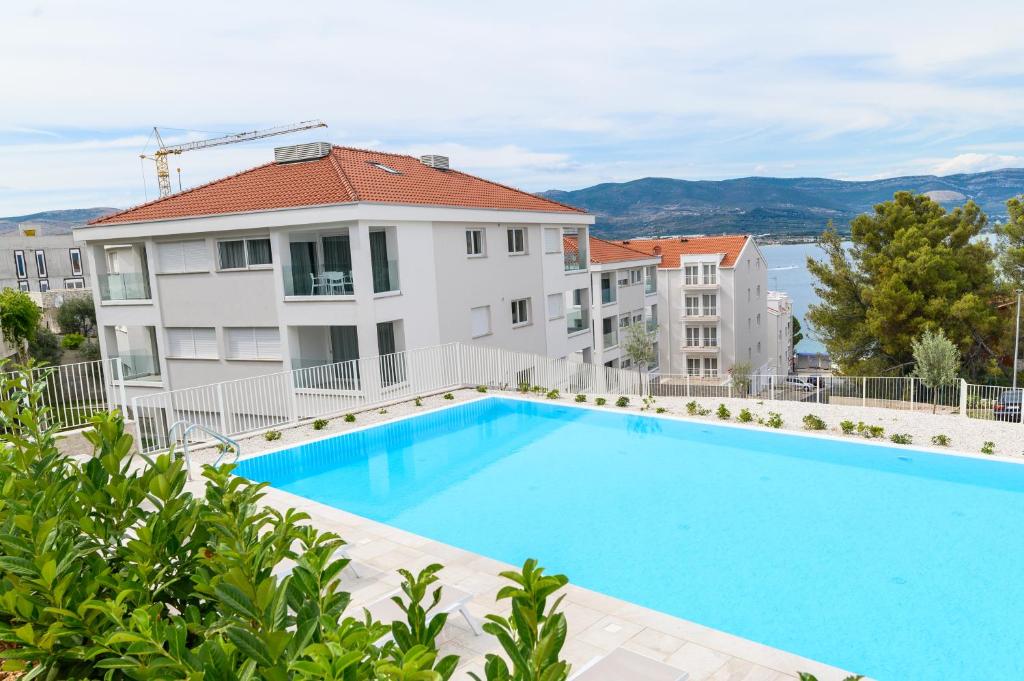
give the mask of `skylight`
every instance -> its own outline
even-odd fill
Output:
[[[368,161],[369,164],[375,167],[388,173],[397,175],[402,173],[397,170],[385,164],[371,161]]]

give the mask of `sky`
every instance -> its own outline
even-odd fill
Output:
[[[172,158],[172,173],[186,188],[272,160],[272,146],[317,141],[397,152],[447,154],[454,167],[532,191],[570,189],[649,176],[710,179],[763,175],[867,179],[909,174],[948,174],[1024,166],[1024,2],[820,2],[689,2],[572,2],[520,0],[514,3],[319,0],[173,3],[21,0],[0,6],[0,216],[88,206],[126,207],[156,196],[155,170],[139,153],[153,151],[152,126],[170,143],[312,119],[324,119],[327,129],[189,153]]]

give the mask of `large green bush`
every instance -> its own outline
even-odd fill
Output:
[[[304,513],[270,508],[260,503],[264,486],[231,475],[232,466],[204,467],[205,496],[188,493],[182,460],[167,454],[141,460],[131,458],[132,441],[118,413],[97,415],[87,435],[95,451],[84,463],[61,454],[41,400],[42,387],[7,378],[0,411],[0,640],[9,646],[0,652],[6,670],[25,670],[27,679],[184,679],[211,681],[304,679],[442,681],[452,676],[458,658],[438,658],[435,640],[447,616],[432,612],[439,596],[435,564],[416,575],[404,573],[403,595],[397,597],[407,621],[382,624],[349,609],[350,595],[340,589],[340,575],[348,560],[336,558],[343,539],[309,526]],[[531,560],[498,597],[513,599],[513,612],[533,613],[528,617],[494,618],[485,626],[509,650],[547,671],[543,679],[565,680],[569,668],[559,660],[565,619],[552,608],[543,614],[543,599],[566,582],[564,577],[542,578]],[[519,659],[511,659],[514,676],[498,661],[488,661],[487,680],[537,679],[541,676],[518,672]],[[295,563],[290,575],[279,579],[273,569],[287,558]]]

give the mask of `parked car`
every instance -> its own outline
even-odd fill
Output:
[[[1004,391],[993,406],[993,415],[995,420],[1005,421],[1020,422],[1022,415],[1022,401],[1024,401],[1024,389]]]
[[[784,385],[786,389],[808,392],[813,392],[816,390],[816,386],[810,381],[801,377],[790,376],[786,378]]]

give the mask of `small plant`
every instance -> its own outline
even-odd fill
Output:
[[[547,389],[543,387],[538,385],[534,385],[531,389],[532,392],[538,395],[547,393]]]
[[[603,397],[597,397],[595,400],[595,404],[599,406],[603,406],[607,404],[607,399]]]
[[[695,401],[689,401],[685,406],[688,415],[692,416],[697,414],[699,410],[699,404]]]
[[[443,394],[443,399],[448,400],[454,400],[454,396],[452,393],[448,392]]]
[[[749,423],[754,420],[754,416],[748,408],[742,408],[739,413],[737,418],[739,422],[745,423]]]
[[[216,450],[220,453],[235,453],[235,448],[227,443],[218,443],[216,446]]]
[[[981,453],[988,455],[993,455],[995,452],[995,443],[992,441],[985,441],[981,448]]]
[[[61,340],[61,347],[73,350],[79,348],[85,340],[85,338],[82,334],[76,333],[67,333]]]
[[[655,409],[656,414],[662,414],[667,412],[667,409],[664,407],[660,407],[660,406]]]
[[[875,439],[884,437],[884,427],[877,425],[869,425],[866,430],[866,435],[868,438]]]
[[[378,410],[378,414],[384,415],[388,413],[387,409],[386,408],[382,408]]]
[[[799,681],[818,681],[817,677],[811,674],[803,672],[799,672],[798,675]],[[864,677],[861,675],[852,675],[847,677],[842,681],[861,681]]]
[[[584,394],[576,394],[574,400],[575,398],[575,402],[579,403],[583,403],[587,401],[587,396]]]
[[[902,433],[895,433],[890,436],[890,441],[896,444],[907,445],[912,444],[912,437],[910,434]]]
[[[778,412],[769,412],[768,418],[764,420],[764,425],[776,429],[781,428],[784,422],[781,416]]]
[[[629,398],[625,396],[620,396],[615,403],[617,407],[627,407],[630,402]]]
[[[642,399],[643,406],[641,407],[641,411],[648,411],[653,408],[656,401],[653,396],[644,396]]]
[[[950,442],[950,438],[944,434],[939,434],[931,437],[931,443],[936,446],[940,446],[944,447],[949,446]]]
[[[826,427],[824,420],[813,414],[807,414],[802,419],[805,429],[810,430],[824,430]]]
[[[414,400],[414,406],[418,407],[422,407],[423,405],[422,398],[417,396]]]
[[[313,423],[313,429],[318,431],[323,429],[327,427],[328,423],[327,419],[316,419]]]
[[[723,404],[720,404],[717,409],[716,412],[717,417],[722,420],[727,420],[731,417],[731,413],[727,407]]]
[[[476,386],[476,391],[479,393],[485,393],[489,390],[488,389],[485,385],[480,385]]]
[[[546,393],[546,398],[551,400],[555,400],[560,398],[560,391],[557,389],[552,389]]]
[[[264,433],[264,438],[268,441],[274,441],[278,440],[282,437],[282,433],[277,430],[269,430]]]
[[[518,392],[522,393],[526,393],[530,391],[530,384],[527,382],[519,382]]]
[[[848,435],[853,433],[856,427],[856,425],[853,421],[849,420],[845,420],[840,423],[840,427],[843,433]]]
[[[349,423],[355,422],[356,421],[356,417],[355,415],[351,413],[346,413],[343,418],[344,422]]]

